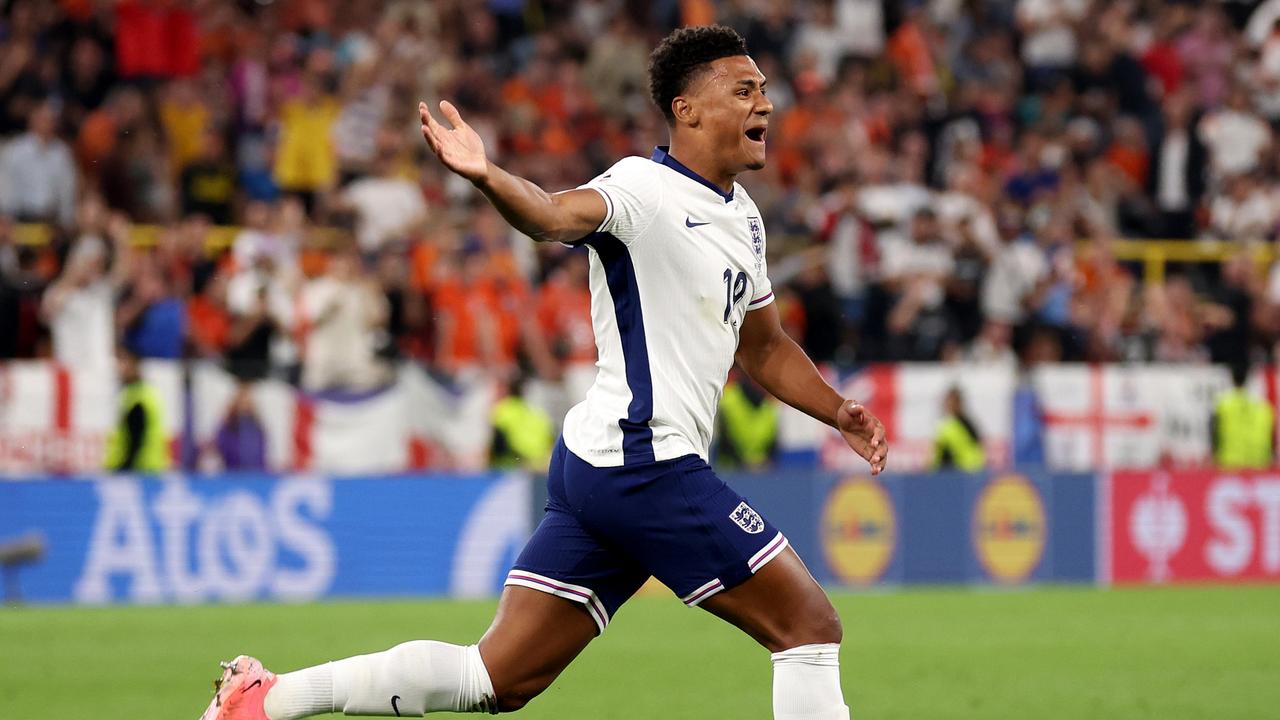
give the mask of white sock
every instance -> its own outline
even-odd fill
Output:
[[[265,710],[269,720],[293,720],[340,710],[348,715],[365,715],[419,717],[428,712],[439,711],[497,713],[496,700],[490,679],[476,645],[466,647],[431,641],[415,641],[404,643],[384,652],[354,657],[282,675],[265,699]]]
[[[797,647],[770,655],[774,668],[773,697],[774,720],[849,720],[849,711],[844,702],[840,681],[838,644],[816,644]]]
[[[333,711],[332,675],[331,662],[321,665],[279,675],[277,682],[268,692],[264,700],[264,708],[269,720],[294,720],[314,715],[329,713]]]

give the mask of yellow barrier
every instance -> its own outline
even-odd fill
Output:
[[[39,247],[48,244],[53,236],[53,230],[46,224],[17,224],[14,233],[16,242],[20,245]],[[205,243],[206,252],[217,252],[230,247],[241,229],[237,226],[210,226]],[[158,244],[161,234],[165,228],[159,225],[137,224],[131,227],[131,244],[136,247],[153,247]],[[308,233],[307,241],[324,247],[335,243],[342,237],[343,232],[334,228],[314,227]]]
[[[36,247],[48,244],[53,236],[53,230],[46,224],[18,224],[15,228],[15,239],[18,244]],[[221,250],[231,246],[241,228],[234,226],[211,226],[206,241],[206,249],[212,251]],[[152,247],[158,244],[163,227],[158,225],[138,224],[131,226],[131,244],[137,247]]]
[[[1111,242],[1110,248],[1116,259],[1125,262],[1140,262],[1143,266],[1143,281],[1150,284],[1164,282],[1167,263],[1204,263],[1221,262],[1234,256],[1243,250],[1251,254],[1256,265],[1265,265],[1278,258],[1273,244],[1257,242],[1248,244],[1234,241],[1204,240],[1167,240],[1146,239],[1142,240],[1122,240]],[[1078,244],[1078,252],[1086,252],[1091,245],[1086,242]]]
[[[52,230],[46,225],[32,224],[18,224],[14,230],[15,240],[19,245],[36,246],[41,246],[46,244],[50,241],[52,234]]]

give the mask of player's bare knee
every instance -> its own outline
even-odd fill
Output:
[[[843,630],[841,621],[837,612],[829,602],[823,602],[814,606],[810,611],[801,613],[783,628],[769,648],[771,652],[778,652],[806,645],[821,644],[840,644],[843,639]]]
[[[815,621],[814,626],[811,630],[814,639],[809,644],[840,644],[843,639],[843,627],[839,615],[829,603],[826,608]]]
[[[494,687],[499,712],[504,713],[515,712],[523,708],[550,685],[552,679],[539,677],[500,686],[496,681]]]
[[[533,698],[526,698],[514,696],[498,695],[497,705],[499,713],[509,713],[516,712],[522,709]]]

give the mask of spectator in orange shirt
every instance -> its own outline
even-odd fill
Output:
[[[583,253],[571,253],[553,270],[539,289],[537,297],[537,321],[551,354],[559,363],[563,380],[562,390],[564,409],[581,400],[594,380],[597,351],[591,320],[591,298],[588,283],[588,261]]]
[[[1132,118],[1122,118],[1116,121],[1114,141],[1105,153],[1108,161],[1113,165],[1138,189],[1147,186],[1150,155],[1141,124]]]
[[[591,322],[591,298],[588,283],[588,265],[585,257],[577,253],[568,256],[550,272],[537,294],[537,319],[555,357],[568,364],[581,363],[595,364],[597,353]]]
[[[541,376],[555,375],[554,367],[533,314],[527,311],[530,299],[529,287],[509,263],[511,259],[473,242],[467,245],[452,262],[459,268],[451,272],[446,268],[447,278],[440,283],[435,294],[433,312],[436,318],[436,361],[450,375],[466,374],[470,369],[504,377],[514,370],[521,350]]]
[[[909,11],[907,19],[894,34],[888,43],[887,54],[901,76],[915,93],[923,97],[929,96],[939,91],[939,82],[930,44],[937,40],[928,25],[928,18],[922,7]]]
[[[436,318],[436,364],[447,374],[453,376],[478,368],[489,369],[495,365],[501,342],[491,288],[485,281],[486,257],[482,252],[472,249],[445,260],[448,277],[438,284],[433,300],[433,313]]]
[[[217,272],[202,281],[197,281],[196,294],[187,305],[189,336],[189,340],[197,357],[219,357],[226,348],[231,325],[231,321],[226,306],[226,276],[221,272]]]
[[[442,411],[449,414],[448,421],[442,423],[434,418],[428,418],[433,434],[439,436],[442,447],[457,467],[480,468],[487,462],[491,411],[500,386],[498,358],[501,342],[493,287],[486,274],[488,260],[483,252],[473,245],[465,250],[444,251],[438,263],[437,283],[432,298],[431,316],[435,319],[434,337],[435,351],[430,373],[448,391],[439,393]]]

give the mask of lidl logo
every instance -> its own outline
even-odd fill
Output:
[[[852,584],[869,585],[879,580],[891,561],[896,546],[897,522],[891,498],[881,484],[868,478],[845,479],[835,487],[829,496],[822,515],[821,534],[829,566],[838,578]]]
[[[1007,583],[1024,582],[1036,568],[1043,556],[1046,536],[1046,522],[1043,502],[1037,489],[1023,475],[1011,474],[994,477],[983,488],[974,507],[972,531],[975,550],[982,565],[992,579]]]

